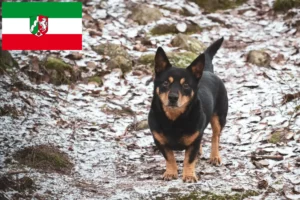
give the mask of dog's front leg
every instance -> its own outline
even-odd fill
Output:
[[[197,142],[196,140],[196,142],[188,147],[185,152],[184,164],[183,173],[183,181],[186,182],[190,183],[197,182],[197,180],[198,180],[195,172],[195,168],[197,160],[197,156],[200,146],[200,142]]]
[[[178,178],[178,170],[175,157],[173,151],[170,149],[166,147],[161,145],[156,145],[160,148],[159,149],[163,155],[166,161],[166,170],[163,175],[163,179],[167,181]]]

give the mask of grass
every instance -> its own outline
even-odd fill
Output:
[[[73,168],[73,164],[65,153],[61,152],[57,147],[46,145],[38,145],[40,146],[26,147],[16,152],[13,156],[20,164],[26,165],[29,167],[37,169],[41,171],[48,172],[55,172],[65,174],[69,174]]]

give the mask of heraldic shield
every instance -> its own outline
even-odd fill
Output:
[[[30,32],[34,35],[38,36],[38,37],[42,36],[46,34],[48,30],[48,17],[41,15],[37,15],[39,16],[34,16],[30,17]]]

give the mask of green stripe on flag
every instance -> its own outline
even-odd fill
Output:
[[[42,15],[46,16],[50,18],[82,18],[82,3],[80,2],[3,2],[2,5],[2,17],[5,18],[28,18],[32,16]]]

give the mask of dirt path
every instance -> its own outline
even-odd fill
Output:
[[[201,179],[197,184],[184,184],[181,179],[165,182],[161,180],[165,165],[163,157],[155,149],[152,137],[148,129],[135,131],[132,124],[147,119],[153,87],[152,83],[146,84],[151,75],[145,73],[137,66],[122,79],[120,70],[114,70],[103,78],[103,87],[98,87],[91,84],[77,84],[72,88],[47,84],[34,85],[24,77],[25,83],[44,93],[28,90],[15,90],[6,84],[13,80],[7,76],[0,76],[0,107],[10,105],[20,112],[16,117],[9,115],[0,116],[0,170],[2,174],[14,171],[29,170],[17,175],[30,177],[35,181],[36,189],[31,195],[36,199],[131,199],[190,199],[198,197],[217,199],[300,199],[300,195],[293,191],[300,183],[299,155],[300,151],[300,136],[299,99],[281,105],[284,94],[292,94],[300,91],[300,58],[299,53],[300,43],[299,30],[290,25],[288,20],[284,20],[284,15],[272,15],[271,6],[273,1],[262,1],[258,4],[251,0],[237,8],[210,14],[203,14],[196,5],[191,4],[193,9],[202,14],[195,16],[185,16],[169,11],[167,2],[149,1],[153,5],[160,8],[164,15],[158,23],[165,23],[192,21],[204,28],[200,34],[192,35],[207,45],[222,36],[227,40],[214,59],[215,73],[224,80],[229,96],[229,108],[228,121],[221,137],[221,152],[223,163],[221,167],[214,167],[207,163],[210,152],[211,128],[205,131],[203,147],[204,154],[198,163],[196,170]],[[86,60],[96,62],[97,66],[105,68],[103,57],[96,54],[91,50],[91,46],[103,42],[111,42],[122,43],[133,58],[138,58],[142,53],[133,49],[135,41],[142,32],[147,32],[154,26],[155,22],[142,26],[125,19],[130,12],[126,8],[128,1],[110,0],[104,9],[99,9],[91,14],[94,18],[107,17],[100,37],[92,37],[85,27],[83,32],[84,58],[76,62],[80,67]],[[42,173],[24,166],[20,166],[14,160],[8,164],[4,163],[14,152],[22,147],[48,143],[55,145],[68,154],[75,165],[71,175],[63,175],[55,173]],[[246,56],[249,50],[264,49],[272,58],[271,67],[258,67],[246,62]],[[154,52],[157,46],[161,46],[170,51],[174,48],[167,47],[174,35],[170,34],[161,36],[151,36],[150,40],[157,44],[148,48],[146,52]],[[12,52],[20,64],[28,62],[23,52]],[[182,173],[183,152],[177,152],[176,156],[179,167],[179,177]],[[250,155],[274,156],[284,160],[264,159],[251,159]],[[176,0],[173,4],[181,7],[187,4],[182,0]],[[9,190],[4,193],[9,197],[18,192]],[[70,52],[60,52],[60,56],[67,56]],[[96,2],[88,4],[93,7],[100,3]]]

